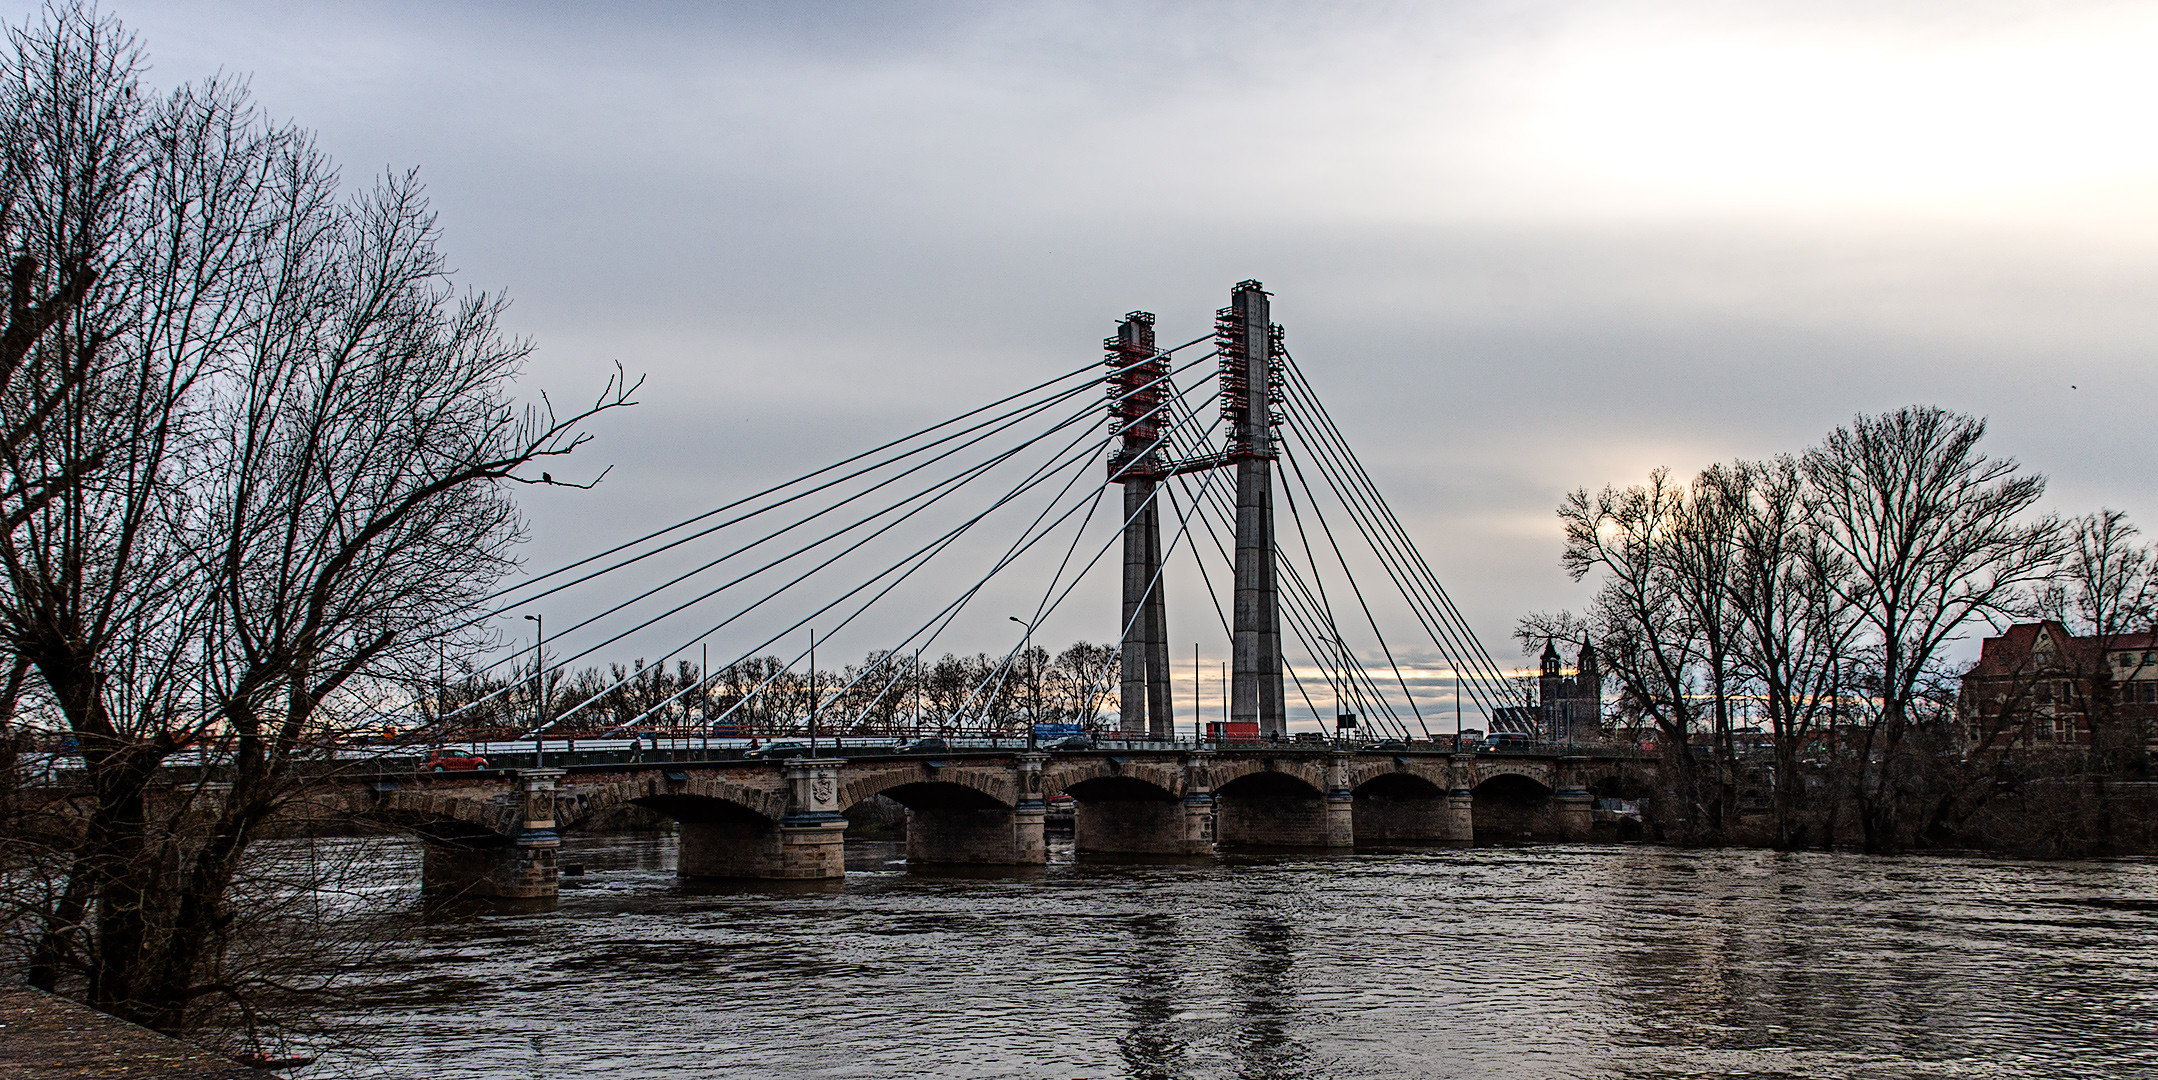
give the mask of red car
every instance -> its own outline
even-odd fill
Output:
[[[439,748],[430,752],[429,756],[419,765],[420,771],[430,771],[434,772],[480,770],[488,768],[485,758],[474,753],[469,754],[461,751]]]

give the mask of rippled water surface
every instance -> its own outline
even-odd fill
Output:
[[[423,925],[358,977],[366,992],[347,1018],[366,1050],[333,1055],[308,1072],[411,1077],[2080,1077],[2158,1076],[2158,862],[2044,863],[1606,847],[1546,847],[1222,858],[1198,863],[1098,864],[1068,855],[1031,874],[933,875],[907,872],[890,846],[850,844],[851,873],[831,890],[697,886],[675,880],[671,839],[571,839],[563,855],[591,871],[551,914],[442,918]]]

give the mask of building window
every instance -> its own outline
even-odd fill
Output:
[[[2140,702],[2146,704],[2158,703],[2158,683],[2145,682],[2140,684]]]
[[[2073,718],[2064,717],[2055,719],[2053,723],[2055,739],[2059,742],[2066,743],[2072,743],[2076,740],[2075,722]]]

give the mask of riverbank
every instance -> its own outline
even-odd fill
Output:
[[[227,1058],[67,1000],[28,987],[0,987],[0,1078],[93,1077],[110,1080],[279,1080],[278,1074],[238,1064]]]

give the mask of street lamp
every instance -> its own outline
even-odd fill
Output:
[[[547,709],[545,700],[546,688],[543,670],[544,664],[544,625],[543,616],[536,614],[527,614],[522,618],[536,623],[535,666],[535,700],[536,716],[534,733],[535,737],[535,769],[543,767],[543,743]]]
[[[1028,725],[1028,750],[1033,753],[1038,747],[1038,711],[1033,703],[1030,703]],[[1031,635],[1033,624],[1012,615],[1009,620],[1022,625],[1025,629],[1021,654],[1022,659],[1030,663]]]

